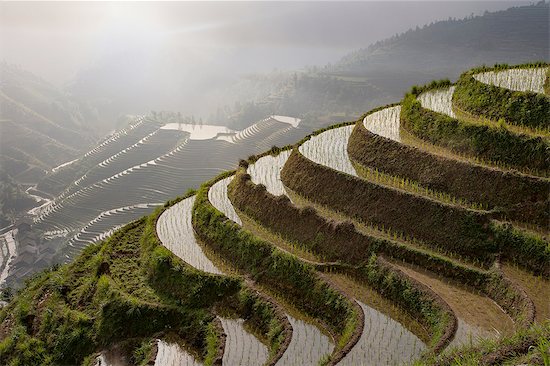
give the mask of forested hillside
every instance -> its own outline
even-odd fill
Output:
[[[227,115],[236,126],[252,113],[275,113],[301,115],[314,123],[328,125],[329,121],[343,121],[348,116],[359,116],[365,108],[397,101],[402,97],[402,93],[409,85],[426,83],[434,79],[445,78],[456,79],[463,70],[480,64],[509,63],[519,63],[536,60],[548,61],[550,56],[550,39],[549,32],[550,16],[548,3],[540,3],[462,19],[450,19],[419,27],[348,54],[334,65],[314,66],[295,72],[250,76],[229,90],[233,94],[248,89],[248,101],[235,105]]]

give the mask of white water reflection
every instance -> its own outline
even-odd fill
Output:
[[[162,244],[177,256],[190,265],[200,270],[215,274],[223,274],[223,272],[213,264],[196,241],[192,225],[192,209],[195,199],[195,195],[181,201],[168,209],[159,217],[156,230]],[[223,359],[225,364],[232,365],[240,365],[239,360],[263,360],[258,364],[263,364],[268,356],[268,348],[243,328],[244,319],[228,319],[219,317],[227,336]],[[175,360],[181,359],[186,360],[192,357],[174,346],[164,350],[163,357],[169,357]],[[222,191],[214,190],[216,197],[229,201],[227,197],[227,185],[230,180],[225,178],[222,186],[217,187]],[[198,365],[195,360],[189,365]],[[249,363],[242,364],[247,366]]]
[[[453,118],[457,118],[455,114],[452,109],[452,97],[456,86],[451,86],[451,87],[432,90],[425,92],[420,94],[418,98],[423,108],[429,109],[436,112],[444,114]]]
[[[197,125],[181,123],[168,123],[161,127],[161,129],[170,130],[175,130],[184,131],[190,133],[190,140],[202,140],[211,139],[215,138],[219,134],[232,134],[236,132],[224,126],[206,125]]]
[[[358,301],[365,315],[365,325],[361,337],[355,346],[338,365],[350,366],[370,364],[371,365],[388,365],[403,364],[415,359],[419,358],[421,354],[426,348],[425,344],[415,335],[390,317]]]
[[[169,343],[162,340],[158,340],[157,347],[158,345],[158,350],[154,366],[202,366],[203,364],[199,362],[190,354],[182,347],[175,343]]]
[[[314,162],[351,175],[357,176],[355,169],[351,163],[347,151],[348,141],[355,125],[353,125],[331,129],[311,138],[299,147],[299,150],[305,157]]]
[[[164,246],[185,262],[198,269],[209,273],[218,274],[222,273],[204,253],[202,249],[196,241],[192,225],[192,208],[195,200],[195,196],[187,198],[167,209],[158,219],[156,228],[159,238]]]
[[[400,118],[401,106],[389,107],[370,114],[365,117],[363,121],[364,127],[371,132],[380,136],[399,142],[401,141],[400,134]]]
[[[474,345],[478,343],[484,339],[493,339],[498,338],[499,334],[496,330],[493,332],[471,324],[467,323],[461,318],[457,316],[457,329],[455,335],[453,339],[448,346],[448,349],[459,346],[470,345]]]
[[[334,348],[334,345],[329,337],[320,332],[318,328],[304,321],[288,316],[293,329],[292,339],[286,351],[276,365],[283,366],[298,366],[302,365],[306,366],[310,366],[318,365],[320,360],[327,354],[331,354]]]
[[[221,318],[222,325],[227,336],[225,351],[223,357],[222,364],[226,365],[245,366],[263,365],[267,361],[269,354],[267,347],[254,336],[246,331],[243,326],[244,320],[242,319],[229,319]]]
[[[227,186],[232,180],[234,176],[230,176],[221,180],[217,182],[209,189],[208,194],[208,198],[211,204],[222,213],[231,220],[237,223],[237,224],[242,225],[242,222],[238,216],[229,199],[227,193]]]
[[[546,71],[549,69],[545,67],[543,68],[513,69],[498,71],[493,71],[480,73],[473,76],[476,80],[486,84],[489,84],[516,91],[540,93],[544,93],[544,83],[546,79]]]
[[[282,195],[286,195],[286,191],[280,178],[280,172],[284,166],[290,155],[291,151],[287,150],[280,153],[279,155],[275,156],[268,155],[258,159],[255,163],[250,165],[247,170],[247,173],[251,175],[252,182],[256,184],[262,184],[266,187],[267,191],[276,196]]]
[[[17,253],[17,247],[15,237],[19,229],[13,229],[4,234],[0,236],[0,287],[2,286],[7,277],[9,273],[10,266],[12,261],[15,257]]]

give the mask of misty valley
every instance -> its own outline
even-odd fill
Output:
[[[0,365],[21,366],[34,365],[153,366],[200,365],[550,365],[550,12],[548,3],[462,2],[364,2],[255,2],[1,3],[0,11]],[[50,49],[42,44],[45,36],[55,40]],[[400,22],[379,20],[399,13]]]

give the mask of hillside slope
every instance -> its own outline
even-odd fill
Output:
[[[452,19],[437,22],[393,37],[347,55],[333,67],[335,71],[357,75],[373,75],[380,72],[384,74],[393,72],[402,73],[426,73],[433,77],[456,77],[463,70],[475,65],[492,64],[499,62],[518,63],[534,60],[548,60],[550,48],[549,37],[549,3],[540,2],[537,4],[511,8],[506,10],[458,20]]]
[[[150,365],[170,359],[208,365],[329,365],[386,364],[451,365],[544,364],[550,357],[550,248],[547,211],[550,183],[547,170],[536,167],[537,160],[523,158],[533,153],[533,141],[548,150],[550,123],[545,114],[532,125],[530,104],[543,111],[550,102],[540,85],[548,83],[549,64],[535,64],[469,69],[454,85],[445,80],[410,89],[401,103],[373,109],[358,120],[320,129],[296,143],[241,160],[236,170],[225,172],[153,213],[122,228],[109,239],[85,249],[75,262],[36,275],[0,312],[0,361],[9,364],[92,364],[98,355],[104,361],[113,353],[130,364]],[[512,95],[508,100],[519,108],[500,108],[501,120],[497,123],[475,109],[480,98],[475,92],[498,101],[498,95]],[[250,127],[229,140],[244,138],[259,131]],[[510,90],[521,83],[523,91]]]
[[[2,62],[0,68],[0,164],[2,168],[2,176],[7,178],[1,182],[4,191],[10,182],[15,185],[16,196],[26,197],[32,201],[34,200],[22,191],[36,184],[55,167],[73,159],[79,155],[87,148],[93,145],[98,137],[97,119],[95,111],[90,107],[74,101],[57,88],[36,76],[15,66]],[[22,211],[33,205],[5,201],[1,214],[7,224],[6,214],[20,216]]]

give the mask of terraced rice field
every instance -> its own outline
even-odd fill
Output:
[[[338,365],[352,366],[365,364],[367,362],[370,364],[387,365],[403,364],[419,358],[425,346],[421,340],[397,322],[388,316],[359,301],[359,304],[364,313],[365,319],[365,324],[361,338],[358,343],[346,356]]]
[[[228,197],[228,186],[235,176],[220,179],[208,189],[208,201],[229,219],[258,238],[299,259],[317,269],[316,276],[342,294],[335,301],[355,302],[364,319],[352,335],[328,322],[343,338],[330,335],[322,323],[303,314],[281,293],[272,294],[247,277],[244,282],[256,291],[266,293],[289,320],[292,330],[290,341],[276,365],[319,365],[338,353],[345,342],[352,346],[336,365],[395,365],[420,360],[425,352],[439,352],[467,345],[483,346],[481,339],[496,339],[528,326],[534,316],[537,323],[550,319],[550,281],[509,264],[502,249],[498,260],[492,257],[497,252],[485,247],[493,238],[468,244],[488,258],[486,264],[480,265],[475,260],[429,246],[411,235],[425,239],[423,231],[415,231],[415,224],[439,235],[433,242],[448,234],[437,230],[434,225],[472,217],[472,226],[478,235],[499,235],[495,228],[485,229],[496,220],[485,211],[449,196],[425,192],[406,177],[394,177],[352,161],[348,155],[348,144],[355,125],[328,129],[308,139],[297,149],[306,159],[332,169],[311,170],[343,184],[356,195],[353,184],[375,194],[360,196],[371,203],[366,210],[382,217],[386,196],[403,203],[388,207],[390,212],[416,208],[437,212],[426,221],[419,216],[387,216],[411,221],[399,227],[397,219],[379,228],[371,217],[364,216],[362,221],[338,210],[347,205],[361,204],[350,196],[343,200],[323,201],[313,194],[301,198],[299,190],[307,191],[308,187],[300,186],[295,193],[284,186],[280,174],[292,153],[289,149],[277,155],[266,155],[249,164],[247,171],[253,183],[264,185],[272,195],[292,197],[291,201],[297,208],[310,207],[309,211],[274,205],[300,221],[318,226],[318,232],[306,233],[303,238],[314,238],[311,252],[289,241],[301,234],[283,235],[289,221],[274,224],[276,232],[254,220],[241,205],[246,200],[235,194],[238,211]],[[100,240],[131,217],[139,217],[162,202],[211,177],[222,170],[235,166],[237,160],[279,141],[283,144],[296,141],[300,120],[291,117],[271,116],[239,132],[216,126],[197,126],[169,124],[149,132],[124,149],[105,157],[101,157],[122,139],[145,126],[142,118],[128,129],[110,138],[85,157],[100,161],[59,197],[36,221],[35,226],[55,240],[72,235],[66,257],[73,257],[90,241]],[[219,275],[242,275],[230,263],[226,263],[197,241],[192,223],[195,196],[190,196],[167,208],[157,219],[156,232],[162,244],[186,263],[203,272]],[[226,336],[222,363],[226,365],[264,365],[270,357],[264,336],[254,335],[245,319],[218,316]],[[400,124],[401,106],[391,106],[367,115],[362,122],[371,133],[424,150],[424,143],[414,143]],[[528,72],[513,70],[504,75],[497,73],[482,76],[483,81],[511,88],[537,89],[540,69]],[[166,340],[157,340],[158,350],[155,365],[202,365],[193,355],[180,345]],[[454,86],[421,93],[418,99],[424,108],[456,118],[452,105]],[[347,263],[348,254],[332,250],[327,244],[344,245],[348,239],[355,254],[376,253],[376,257],[363,256]],[[10,249],[7,236],[0,240],[0,283],[3,278]],[[127,362],[113,351],[103,353],[98,360],[102,365],[117,365]],[[429,150],[433,154],[466,161],[449,151]],[[320,258],[324,251],[339,261],[329,263]],[[539,252],[544,246],[532,239],[530,250]],[[211,211],[194,216],[207,222]],[[451,229],[469,239],[462,226]],[[301,168],[313,167],[300,158]],[[440,344],[429,349],[427,340]],[[509,245],[504,237],[498,248]],[[233,236],[230,240],[243,240],[244,236]],[[325,240],[325,234],[332,238],[334,242]],[[393,232],[394,228],[410,233]],[[313,209],[318,217],[309,216]],[[214,230],[225,230],[220,224]],[[294,284],[283,283],[290,289]]]
[[[8,274],[10,268],[10,264],[12,257],[16,255],[16,247],[14,237],[13,238],[15,230],[11,230],[1,236],[0,237],[0,286],[2,286]]]
[[[224,274],[206,255],[196,240],[191,223],[192,211],[195,197],[192,196],[167,209],[159,218],[157,222],[157,233],[163,245],[188,264],[202,271],[215,274]],[[262,365],[268,358],[268,351],[266,346],[244,328],[242,319],[236,319],[220,318],[222,325],[227,336],[223,360],[224,364],[233,365]],[[164,357],[172,359],[187,359],[191,357],[185,353],[180,354],[181,347],[172,347],[164,350]]]
[[[479,295],[472,289],[465,289],[464,287],[422,270],[413,268],[410,266],[398,265],[407,274],[425,284],[436,292],[446,301],[456,314],[458,322],[457,332],[453,340],[450,345],[451,347],[466,344],[475,343],[483,338],[496,338],[503,334],[510,333],[514,328],[513,322],[496,303],[485,296]]]
[[[365,327],[357,344],[351,351],[339,364],[346,365],[357,365],[367,362],[376,362],[380,364],[393,364],[417,358],[426,346],[416,336],[390,317],[356,299],[365,315]],[[249,166],[247,172],[251,177],[253,183],[265,185],[267,190],[274,195],[288,195],[280,178],[280,172],[290,155],[290,151],[284,151],[276,156],[265,156]],[[306,145],[311,141],[313,147],[305,147],[310,154],[317,152],[327,157],[325,147],[330,146],[330,155],[334,158],[329,162],[338,167],[348,167],[350,172],[353,167],[349,168],[350,164],[342,163],[342,159],[338,161],[338,157],[343,155],[341,146],[334,144],[335,139],[348,138],[351,133],[349,127],[334,129],[335,133],[331,135],[327,132],[313,138],[302,146]],[[323,135],[331,143],[325,144],[313,139]],[[231,203],[224,202],[224,207]]]
[[[148,204],[140,204],[118,208],[103,212],[92,220],[73,237],[69,240],[68,245],[72,248],[69,248],[68,256],[75,255],[84,247],[89,243],[95,242],[103,240],[112,234],[117,229],[125,225],[129,220],[135,220],[149,213],[152,208],[162,205],[161,203]]]
[[[356,171],[351,162],[348,156],[347,149],[347,142],[353,130],[354,125],[332,129],[313,137],[300,146],[299,150],[305,157],[314,162],[357,177]]]
[[[252,181],[257,184],[262,184],[266,187],[267,191],[276,196],[283,195],[287,195],[283,184],[280,178],[280,172],[289,157],[291,152],[289,149],[276,156],[266,156],[259,159],[255,163],[250,165],[247,170],[247,173],[251,175]]]
[[[476,295],[468,291],[461,290],[459,286],[452,285],[432,275],[420,276],[415,273],[414,278],[434,289],[436,293],[460,293],[454,298],[458,299],[469,298],[471,308],[486,309],[492,309],[490,314],[477,311],[473,314],[457,314],[459,322],[459,327],[452,345],[467,343],[471,340],[475,341],[478,336],[496,335],[492,330],[495,319],[502,325],[500,332],[512,329],[511,319],[493,302],[484,296]],[[347,145],[353,126],[347,126],[323,132],[300,146],[300,151],[304,156],[312,161],[351,175],[357,176],[356,170],[352,165],[347,152]],[[379,131],[390,131],[395,129],[397,115],[395,109],[389,111],[381,110],[377,116],[376,128]],[[386,129],[382,119],[378,118],[383,115],[388,116]],[[433,100],[450,99],[452,96],[448,96]],[[412,271],[408,270],[408,275],[413,275]],[[484,329],[479,322],[486,324]],[[463,303],[455,308],[462,308]],[[441,108],[440,104],[433,108]],[[451,301],[450,297],[445,299]]]
[[[286,365],[289,363],[283,363],[283,359],[289,361],[291,365],[310,365],[315,360],[319,360],[325,355],[331,353],[334,348],[333,342],[318,328],[286,314],[293,328],[292,338],[289,347],[277,365]],[[209,200],[214,207],[220,211],[227,217],[238,224],[242,226],[242,221],[237,214],[227,195],[227,186],[234,177],[230,176],[215,183],[210,189],[208,193]],[[310,358],[311,354],[315,354],[315,357]]]
[[[222,273],[205,254],[195,239],[191,219],[192,208],[195,200],[195,195],[181,201],[166,210],[159,218],[157,222],[157,233],[164,246],[185,262],[202,271],[215,274],[220,274]]]
[[[251,334],[244,330],[243,319],[234,319],[222,318],[221,321],[225,332],[227,336],[226,341],[226,346],[223,358],[222,363],[228,365],[242,365],[261,366],[268,360],[268,351],[267,347]]]
[[[532,68],[524,69],[519,68],[515,69],[510,69],[499,71],[493,71],[485,72],[474,75],[475,79],[483,83],[501,87],[516,91],[540,93],[544,93],[544,83],[546,79],[546,73],[548,68]]]
[[[34,230],[43,233],[46,241],[54,240],[61,249],[65,258],[69,260],[79,253],[87,244],[104,237],[114,229],[146,213],[141,205],[146,204],[149,211],[160,202],[164,202],[192,187],[196,187],[218,173],[236,165],[238,158],[259,152],[275,144],[283,145],[299,139],[306,132],[299,127],[299,120],[288,117],[290,122],[267,118],[238,133],[221,126],[203,126],[172,123],[164,124],[141,117],[128,128],[114,135],[86,154],[83,159],[93,167],[79,178],[49,204],[36,211]]]
[[[444,114],[453,118],[457,118],[457,117],[453,110],[452,105],[452,96],[456,87],[452,86],[451,87],[438,89],[433,90],[422,93],[418,98],[423,108],[429,109],[436,112]]]
[[[401,106],[395,106],[393,107],[389,107],[370,114],[365,117],[363,121],[364,127],[371,132],[380,136],[399,142],[401,141],[400,132],[400,118]]]
[[[322,358],[326,355],[332,353],[334,345],[329,337],[320,332],[318,328],[303,320],[291,316],[287,316],[290,322],[293,330],[291,341],[287,349],[281,358],[276,364],[280,366],[291,365],[299,365],[310,366],[318,365]]]

